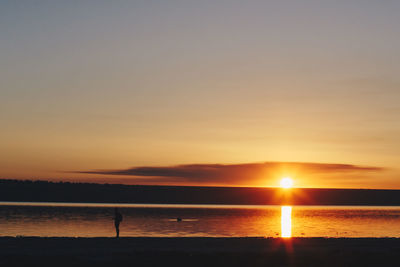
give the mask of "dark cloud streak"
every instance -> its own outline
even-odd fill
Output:
[[[180,165],[163,167],[159,166],[139,167],[134,167],[126,169],[114,170],[99,170],[75,172],[75,173],[107,175],[126,176],[133,176],[136,178],[147,178],[170,179],[175,181],[179,180],[183,182],[199,182],[203,183],[208,182],[218,183],[223,182],[242,182],[264,178],[269,174],[276,172],[292,171],[299,172],[303,174],[323,174],[358,173],[377,172],[385,170],[379,167],[365,166],[360,166],[348,164],[311,163],[309,162],[265,162],[263,163],[225,164],[198,164]]]

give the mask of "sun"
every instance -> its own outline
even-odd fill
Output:
[[[293,187],[293,180],[289,177],[284,177],[286,178],[282,178],[280,182],[280,186],[283,188],[289,188]]]

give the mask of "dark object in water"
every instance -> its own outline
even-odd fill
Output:
[[[119,214],[118,208],[115,208],[115,212],[114,221],[116,232],[116,238],[119,238],[119,227],[120,223],[123,219],[122,215],[121,214],[120,212]]]
[[[179,217],[175,220],[177,220],[177,222],[181,222],[183,220]]]

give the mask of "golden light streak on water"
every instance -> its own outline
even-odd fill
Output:
[[[285,238],[289,238],[292,236],[291,225],[292,227],[291,215],[292,211],[292,207],[290,206],[282,206],[281,209],[281,237]]]

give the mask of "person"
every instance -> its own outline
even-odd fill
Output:
[[[118,208],[115,208],[115,212],[114,221],[116,232],[116,238],[120,237],[119,236],[119,227],[120,223],[122,220],[122,215],[118,210]]]

